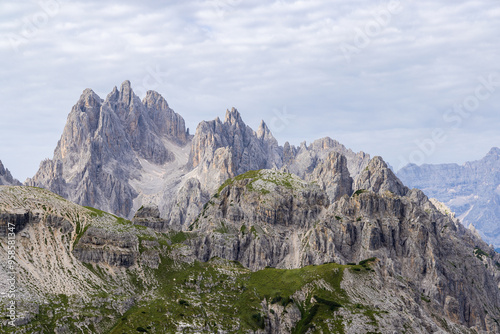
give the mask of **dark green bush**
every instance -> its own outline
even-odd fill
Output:
[[[257,313],[252,315],[252,319],[253,319],[258,328],[262,329],[266,328],[265,327],[264,317],[259,313]]]
[[[377,260],[375,259],[377,258],[373,257],[371,258],[370,258],[363,260],[359,262],[359,265],[364,266],[370,262],[373,262]]]

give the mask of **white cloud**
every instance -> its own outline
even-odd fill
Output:
[[[42,15],[45,11],[35,2],[29,3],[7,0],[0,5],[0,57],[6,65],[0,68],[0,159],[21,179],[34,174],[41,159],[50,156],[61,133],[67,114],[85,87],[93,88],[103,99],[114,86],[128,78],[139,93],[154,89],[160,92],[174,109],[182,115],[193,132],[199,121],[223,115],[226,108],[237,107],[251,126],[256,127],[261,118],[267,121],[281,143],[288,139],[295,144],[329,134],[358,150],[381,154],[395,166],[399,156],[411,154],[414,143],[435,128],[450,126],[442,120],[444,112],[473,92],[480,77],[500,70],[497,64],[500,50],[496,37],[500,27],[498,4],[489,0],[453,2],[442,1],[401,2],[401,11],[391,15],[389,21],[376,27],[377,13],[386,9],[389,1],[338,1],[334,3],[325,0],[293,1],[234,0],[147,2],[117,1],[59,1],[58,11],[20,42],[16,53],[6,36],[22,36],[24,23]],[[492,135],[499,125],[496,107],[500,94],[500,87],[490,99],[483,102],[459,131],[450,131],[449,139],[439,152],[427,157],[428,162],[464,161],[469,153],[488,150],[490,146],[499,146],[498,137]],[[371,36],[348,61],[339,47],[343,44],[354,44],[360,31]],[[284,127],[271,125],[274,111],[284,109],[296,116]],[[161,73],[160,82],[147,79],[152,70]],[[478,149],[458,149],[465,144]]]

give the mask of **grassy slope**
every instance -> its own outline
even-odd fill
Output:
[[[261,304],[264,299],[268,304],[279,303],[284,306],[294,303],[301,309],[302,319],[294,329],[294,333],[303,333],[314,324],[318,328],[328,329],[326,322],[335,318],[332,313],[341,305],[353,310],[361,307],[352,305],[347,296],[340,288],[343,271],[347,268],[355,269],[360,274],[369,274],[368,266],[344,266],[333,263],[290,270],[268,268],[253,273],[238,264],[218,259],[213,259],[207,263],[196,262],[190,265],[186,264],[176,267],[170,258],[163,258],[163,265],[154,273],[160,283],[156,290],[156,297],[139,303],[123,316],[110,333],[136,333],[143,329],[151,333],[174,333],[178,323],[192,324],[209,332],[221,330],[232,332],[246,332],[262,328],[264,315]],[[294,300],[292,294],[307,287],[305,301]],[[342,332],[342,319],[335,319],[338,330]],[[326,282],[331,291],[325,289],[319,281]]]

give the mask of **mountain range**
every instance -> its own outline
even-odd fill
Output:
[[[236,109],[228,110],[223,122],[218,118],[212,121],[204,121],[199,124],[194,135],[190,135],[181,116],[170,109],[165,99],[155,92],[149,91],[142,101],[134,94],[129,81],[125,81],[118,90],[116,86],[104,101],[90,89],[85,90],[69,114],[67,122],[52,159],[43,161],[34,177],[26,181],[27,185],[48,189],[80,205],[95,207],[130,219],[141,206],[157,206],[162,220],[157,229],[169,226],[183,227],[195,217],[212,192],[225,180],[250,170],[277,168],[287,168],[293,173],[302,177],[314,170],[319,162],[332,151],[342,153],[347,159],[348,168],[354,177],[367,165],[370,156],[362,152],[355,153],[330,138],[319,139],[308,146],[304,143],[297,147],[286,143],[283,147],[278,145],[264,121],[255,132],[245,124]]]
[[[128,80],[103,99],[87,88],[71,111],[53,157],[42,162],[36,175],[22,186],[0,165],[0,215],[0,230],[15,225],[16,241],[15,320],[5,316],[0,325],[2,332],[13,333],[422,333],[500,333],[500,255],[480,237],[474,228],[466,229],[445,204],[427,197],[427,190],[409,189],[380,157],[352,151],[329,137],[296,147],[287,143],[280,147],[263,120],[256,131],[246,125],[237,109],[227,110],[224,120],[202,121],[191,135],[181,116],[173,111],[161,95],[149,90],[142,102],[134,93]],[[4,266],[0,270],[0,313],[9,315],[10,270]],[[0,238],[0,259],[10,256],[7,238]]]
[[[493,147],[482,160],[467,162],[463,165],[453,164],[424,165],[420,166],[412,164],[405,167],[398,171],[397,176],[408,186],[421,189],[429,196],[437,199],[448,206],[467,227],[470,223],[477,229],[484,240],[500,248],[500,148]]]

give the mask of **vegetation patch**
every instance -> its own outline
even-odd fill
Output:
[[[262,181],[265,183],[270,183],[290,189],[294,189],[297,185],[297,182],[292,174],[278,171],[251,170],[245,173],[239,175],[233,178],[227,180],[218,188],[217,193],[212,197],[219,197],[222,190],[237,181],[248,179],[251,180],[246,184],[246,188],[250,191],[255,191],[260,193],[264,195],[268,194],[272,191],[265,188],[260,184],[255,183],[258,181]]]
[[[81,238],[85,233],[89,227],[91,225],[87,225],[82,229],[84,230],[80,230],[79,227],[80,226],[78,223],[77,227],[78,227],[77,231],[78,229],[77,235],[73,244],[73,249],[75,248]]]
[[[91,216],[96,217],[101,217],[107,214],[107,213],[103,211],[92,207],[86,206],[83,207],[90,211]]]
[[[229,229],[223,221],[222,220],[220,226],[216,229],[213,231],[215,232],[223,234],[227,234],[229,231]]]
[[[489,255],[480,248],[479,247],[475,247],[473,252],[476,257],[482,261],[485,256],[486,258],[490,257]]]
[[[364,266],[366,266],[373,262],[374,262],[378,259],[376,257],[372,257],[364,260],[361,260],[359,263],[359,265]]]
[[[170,241],[171,239],[172,244],[177,244],[182,243],[188,239],[188,234],[182,231],[178,231],[180,232],[173,232],[169,237]]]
[[[426,303],[430,303],[431,301],[431,299],[427,296],[426,296],[423,294],[421,294],[421,300],[425,301]]]
[[[365,189],[360,189],[356,191],[355,191],[353,195],[351,196],[354,197],[355,197],[363,193],[367,192],[367,190]]]

